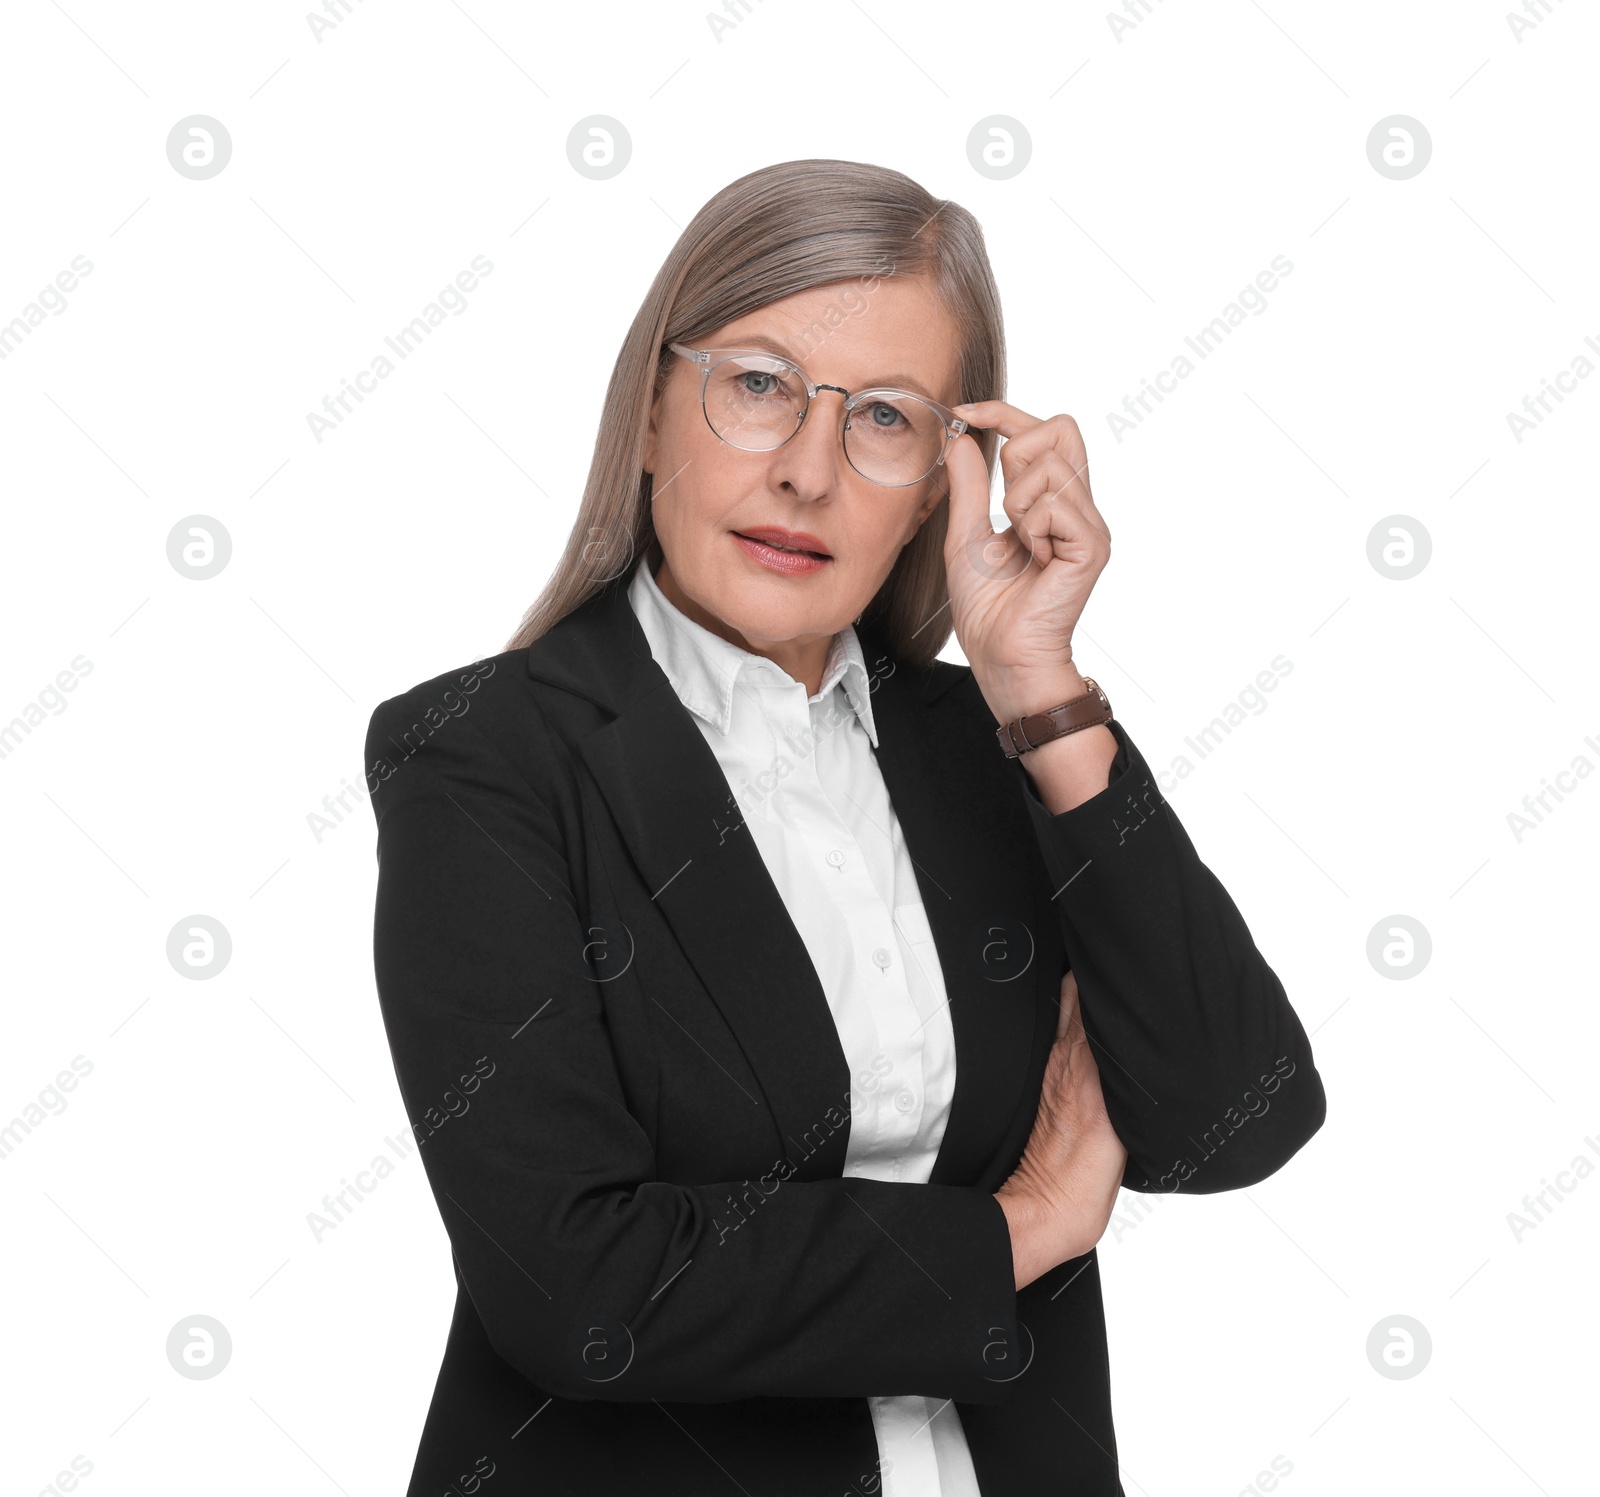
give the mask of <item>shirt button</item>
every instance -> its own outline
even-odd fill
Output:
[[[826,855],[826,860],[828,864],[837,869],[841,869],[845,861],[845,855],[840,849],[832,849]]]
[[[909,1112],[915,1104],[915,1099],[911,1090],[903,1088],[895,1097],[895,1105],[898,1110],[903,1113]]]
[[[872,961],[881,969],[887,969],[891,963],[891,954],[886,948],[880,947],[872,951]]]

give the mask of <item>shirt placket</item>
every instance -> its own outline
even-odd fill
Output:
[[[814,816],[819,876],[849,938],[857,1010],[866,1017],[858,1053],[847,1053],[860,1106],[854,1114],[846,1173],[891,1181],[905,1178],[908,1154],[916,1149],[924,1108],[923,1033],[910,987],[911,975],[905,963],[893,923],[895,863],[886,834],[889,808],[870,793],[871,776],[851,771],[867,748],[864,729],[853,713],[831,729],[825,720],[829,700],[842,710],[845,701],[842,686],[822,700],[806,704],[814,737],[805,783]]]

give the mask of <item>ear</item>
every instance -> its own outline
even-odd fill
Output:
[[[928,480],[929,489],[914,515],[914,521],[904,543],[908,545],[932,513],[947,496],[948,490],[940,481],[938,477],[933,477]]]

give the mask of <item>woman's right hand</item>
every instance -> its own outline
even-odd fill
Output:
[[[1113,1130],[1104,1105],[1098,1070],[1082,1026],[1076,978],[1069,970],[1062,982],[1056,1037],[1047,1062],[1035,1124],[1018,1166],[996,1194],[1010,1225],[1017,1290],[1057,1265],[1092,1250],[1106,1229],[1126,1167],[1127,1151]]]

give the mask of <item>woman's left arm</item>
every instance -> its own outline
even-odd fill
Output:
[[[1303,1026],[1226,890],[1201,860],[1137,747],[1117,722],[1051,740],[1014,761],[1052,880],[1070,966],[1077,979],[1085,1030],[1096,1055],[1108,1116],[1129,1154],[1124,1184],[1132,1190],[1208,1193],[1248,1186],[1275,1172],[1317,1131],[1325,1118],[1325,1096]],[[1004,402],[988,400],[956,411],[1008,438],[1000,453],[1011,529],[996,535],[988,520],[988,474],[975,442],[959,437],[950,450],[951,513],[945,552],[954,623],[981,695],[998,724],[1072,700],[1087,689],[1072,659],[1071,634],[1110,551],[1110,535],[1091,497],[1083,439],[1070,415],[1039,420]]]
[[[1204,864],[1135,744],[1120,724],[1113,724],[1120,770],[1099,793],[1079,803],[1054,791],[1049,765],[1030,766],[1023,787],[1056,895],[1069,962],[1077,980],[1086,1033],[1096,1054],[1108,1116],[1130,1155],[1124,1183],[1131,1190],[1205,1193],[1246,1187],[1277,1171],[1320,1127],[1326,1114],[1324,1092],[1305,1030],[1227,890]],[[1024,766],[1056,745],[1048,744],[1016,761]]]

